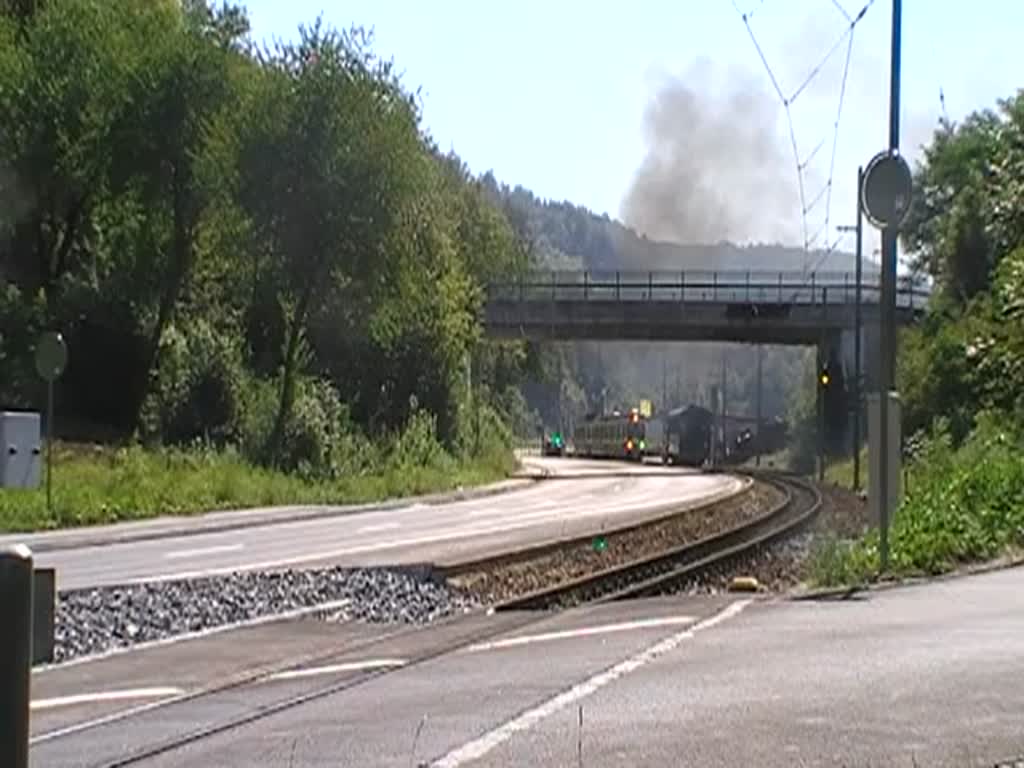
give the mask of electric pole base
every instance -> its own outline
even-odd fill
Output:
[[[888,515],[883,517],[881,505],[880,482],[882,468],[881,463],[880,437],[882,432],[880,417],[880,393],[871,393],[867,395],[868,423],[869,472],[868,482],[869,488],[868,498],[872,526],[880,526],[884,520],[891,524],[892,518],[902,498],[901,408],[898,392],[889,391],[887,414],[889,424],[887,457],[888,471],[887,475],[888,487]]]

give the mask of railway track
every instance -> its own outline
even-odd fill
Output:
[[[748,473],[758,480],[775,486],[784,493],[782,499],[764,515],[728,530],[676,548],[619,565],[502,601],[495,606],[496,611],[553,609],[570,607],[584,603],[600,603],[623,599],[650,596],[672,591],[681,584],[709,571],[726,566],[732,561],[786,536],[794,534],[813,519],[820,509],[822,501],[820,493],[813,485],[794,476],[777,473]]]
[[[774,485],[783,491],[783,499],[765,514],[748,523],[679,548],[504,601],[492,607],[498,611],[523,611],[510,622],[470,629],[453,640],[414,654],[401,669],[408,668],[513,631],[520,631],[546,620],[549,614],[530,609],[557,608],[643,596],[671,590],[673,586],[794,532],[813,519],[821,504],[821,496],[814,487],[798,478],[768,473],[748,473],[756,479]],[[140,765],[159,756],[369,682],[397,670],[375,668],[326,684],[310,683],[306,690],[267,701],[229,717],[156,740],[95,764],[110,768]],[[346,648],[252,670],[200,690],[71,727],[33,737],[33,746],[103,727],[123,727],[133,719],[161,713],[160,717],[174,719],[175,708],[188,707],[224,694],[235,695],[269,680],[279,671],[329,663],[344,657],[361,646],[368,651],[375,644],[420,631],[424,628],[403,628]],[[456,624],[462,617],[453,617],[434,624],[433,628]]]

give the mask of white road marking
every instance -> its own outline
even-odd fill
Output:
[[[666,638],[604,671],[599,673],[512,719],[482,736],[455,749],[432,764],[432,768],[456,768],[481,758],[517,733],[528,729],[567,706],[587,697],[616,680],[639,669],[679,646],[682,642],[693,637],[696,633],[712,627],[738,615],[752,600],[735,601],[718,613],[699,623]]]
[[[322,611],[335,611],[348,605],[352,600],[345,598],[311,606],[303,607],[280,613],[267,615],[247,620],[221,625],[206,629],[126,646],[118,647],[102,652],[74,658],[67,661],[33,667],[32,674],[40,674],[57,669],[64,669],[116,655],[145,650],[150,648],[168,645],[209,636],[229,631],[257,626],[280,621],[286,621]]]
[[[205,556],[206,555],[240,551],[244,548],[244,544],[239,543],[237,544],[223,545],[166,553],[163,558],[172,560],[177,559],[182,559]]]
[[[612,624],[575,628],[538,634],[516,636],[469,646],[466,652],[480,652],[524,645],[531,643],[562,639],[584,637],[605,634],[670,626],[689,625],[695,622],[697,618],[690,616],[668,617],[638,620]]]
[[[359,671],[373,669],[399,667],[403,666],[408,662],[404,659],[368,659],[370,660],[340,663],[326,666],[283,671],[270,676],[269,680],[288,680],[316,676],[326,675],[352,671]]]
[[[164,698],[117,711],[102,717],[77,723],[30,737],[30,746],[77,733],[107,724],[120,721],[143,714],[174,702],[183,700],[189,696],[185,693],[169,698]]]
[[[357,533],[367,533],[388,531],[397,529],[401,527],[401,524],[397,522],[390,522],[388,523],[384,523],[367,525],[357,529]]]
[[[185,579],[243,571],[258,570],[271,570],[310,562],[332,560],[348,555],[361,554],[405,547],[452,541],[531,528],[543,522],[545,517],[554,522],[562,516],[561,510],[553,509],[515,515],[514,520],[485,526],[444,531],[430,534],[308,553],[270,560],[244,563],[228,566],[166,573],[149,576],[137,580],[151,582]],[[626,503],[612,499],[603,507],[599,505],[575,511],[574,519],[614,514],[620,516],[641,510],[649,511],[652,502],[644,498],[637,501]],[[714,485],[724,485],[715,493],[702,492],[679,500],[679,504],[702,504],[728,496],[739,491],[746,484],[736,479],[727,476],[728,483],[716,478]]]
[[[135,689],[93,692],[39,700],[33,700],[30,705],[31,710],[42,710],[88,703],[94,703],[146,698],[161,698],[180,695],[184,692],[183,689],[172,687],[152,687]]]

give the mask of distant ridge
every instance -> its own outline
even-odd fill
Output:
[[[559,270],[626,271],[666,270],[836,273],[855,272],[855,254],[843,250],[826,254],[822,251],[805,252],[802,248],[777,244],[737,244],[726,242],[711,244],[679,244],[648,239],[621,222],[606,215],[598,215],[586,208],[566,201],[544,201],[522,186],[511,187],[500,183],[488,172],[479,179],[487,195],[500,205],[520,235],[532,244],[534,261],[538,268]],[[865,258],[863,268],[866,276],[879,273],[880,265],[876,260]]]

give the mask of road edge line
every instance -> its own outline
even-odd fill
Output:
[[[608,685],[646,665],[676,648],[699,632],[713,627],[741,613],[753,599],[735,600],[713,615],[687,628],[666,637],[604,670],[593,675],[533,707],[524,711],[478,737],[450,751],[443,756],[427,763],[433,768],[456,768],[480,759],[516,734],[526,730],[569,705],[586,698]]]
[[[91,534],[88,526],[50,531],[8,532],[0,533],[0,538],[16,539],[20,536],[68,535],[68,541],[42,541],[28,545],[35,554],[44,553],[218,533],[267,526],[295,523],[389,511],[416,504],[431,506],[481,499],[527,489],[546,479],[545,474],[535,476],[511,477],[490,485],[417,496],[396,497],[366,504],[344,505],[284,505],[266,508],[267,512],[258,512],[253,508],[210,510],[192,515],[160,516],[181,521],[176,527],[151,531],[125,531],[121,533]],[[237,514],[240,518],[202,525],[204,515]],[[131,521],[126,525],[152,523],[162,518]],[[297,511],[294,516],[287,516],[289,510]],[[241,518],[252,514],[252,518]]]
[[[351,598],[344,598],[311,606],[307,606],[276,614],[268,614],[237,622],[219,625],[200,630],[125,646],[120,646],[97,653],[74,657],[66,661],[34,666],[31,671],[33,675],[54,671],[60,671],[84,664],[99,661],[131,652],[142,651],[208,637],[230,631],[245,629],[274,623],[294,620],[321,612],[337,610],[351,603]]]

